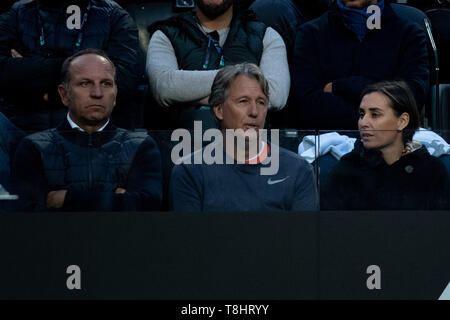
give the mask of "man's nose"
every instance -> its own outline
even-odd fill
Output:
[[[103,91],[101,85],[102,84],[94,84],[91,88],[90,94],[92,97],[101,98],[103,95]]]
[[[251,101],[249,107],[249,116],[253,117],[257,117],[258,115],[258,109],[256,101]]]

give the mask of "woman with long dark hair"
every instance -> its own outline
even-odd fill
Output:
[[[412,140],[413,136],[419,125],[419,115],[416,103],[413,95],[405,82],[400,81],[379,82],[370,86],[363,92],[359,110],[360,115],[358,123],[361,139],[356,141],[354,150],[341,158],[340,162],[336,165],[326,186],[321,203],[321,209],[338,210],[387,210],[391,209],[420,210],[436,210],[449,208],[449,177],[443,163],[437,158],[430,155],[425,147],[418,142]]]

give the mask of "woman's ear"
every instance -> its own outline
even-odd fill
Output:
[[[398,130],[402,130],[406,128],[408,126],[410,119],[410,117],[408,113],[404,112],[398,118]]]

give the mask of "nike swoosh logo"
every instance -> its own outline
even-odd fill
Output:
[[[270,177],[267,181],[267,184],[270,185],[276,184],[284,181],[290,177],[288,176],[282,179],[276,180],[272,180]]]

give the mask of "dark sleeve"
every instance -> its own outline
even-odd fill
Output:
[[[12,168],[13,186],[13,192],[11,192],[19,195],[19,200],[14,203],[15,211],[46,211],[47,209],[46,205],[47,195],[49,191],[47,181],[45,175],[40,153],[31,140],[24,138],[17,148],[14,159]]]
[[[319,203],[316,185],[316,182],[312,166],[308,163],[305,160],[303,165],[306,167],[301,170],[298,170],[299,174],[297,174],[296,185],[294,199],[291,211],[312,211],[319,210]]]
[[[312,128],[355,128],[358,117],[358,104],[353,103],[337,95],[330,93],[324,93],[323,89],[327,83],[321,77],[320,62],[319,64],[315,37],[318,37],[311,24],[306,24],[298,30],[295,43],[294,53],[292,59],[292,67],[293,93],[299,109],[299,115],[308,126]]]
[[[281,1],[277,0],[260,0],[253,2],[249,9],[255,12],[257,18],[268,26],[274,28],[282,37],[286,45],[286,49],[289,57],[291,55],[291,51],[293,47],[297,25],[305,21],[305,19],[297,7],[292,1],[288,0]]]
[[[404,80],[410,87],[417,101],[419,109],[424,105],[428,91],[429,85],[429,66],[427,41],[424,31],[417,26],[411,24],[402,38],[401,55],[395,78],[390,80]],[[376,80],[360,76],[350,76],[350,77],[338,79],[333,81],[333,92],[347,100],[359,104],[363,90],[369,85],[375,83]]]
[[[151,137],[147,137],[138,148],[125,185],[126,193],[122,194],[116,194],[113,192],[96,192],[74,189],[69,188],[66,195],[63,210],[70,211],[146,211],[159,210],[162,202],[162,179],[161,158],[159,150]]]
[[[320,197],[320,210],[351,210],[350,204],[351,200],[349,198],[350,195],[355,195],[355,193],[350,187],[352,183],[359,183],[348,178],[352,175],[346,176],[347,169],[342,160],[338,162],[329,175],[328,179],[322,179],[323,185],[321,188]]]
[[[24,90],[25,87],[28,94],[41,94],[53,90],[58,83],[60,70],[63,60],[62,58],[46,58],[39,56],[31,56],[22,49],[18,35],[18,28],[17,13],[14,5],[13,8],[0,16],[0,89],[2,94],[7,94],[11,91]],[[12,58],[10,50],[15,49],[25,57],[22,58]]]
[[[186,166],[181,164],[173,167],[170,185],[169,197],[170,205],[170,210],[176,211],[193,212],[198,212],[202,211],[202,203],[201,186],[199,185],[200,173],[194,170],[195,169],[195,165]]]
[[[361,99],[361,95],[365,88],[370,85],[376,82],[376,80],[361,76],[349,76],[349,77],[333,80],[332,89],[333,93],[359,106]]]
[[[402,50],[403,54],[400,64],[396,78],[396,80],[403,80],[408,84],[416,99],[419,110],[425,105],[429,87],[429,64],[427,40],[425,31],[415,24],[411,24],[411,26],[405,34]]]
[[[0,146],[2,146],[9,155],[12,162],[14,155],[15,151],[23,137],[25,136],[25,133],[12,124],[9,119],[0,112],[0,139],[2,139],[0,142]]]
[[[434,169],[434,177],[430,176],[429,178],[433,185],[434,189],[431,196],[433,197],[432,205],[434,210],[450,210],[450,176],[445,166],[441,161],[436,158],[437,162],[433,165]]]
[[[136,91],[140,77],[144,72],[144,70],[138,70],[138,55],[139,49],[138,30],[131,16],[122,8],[118,8],[112,13],[111,26],[111,35],[105,50],[112,61],[113,61],[116,68],[119,97],[121,99],[125,97],[132,97]]]

